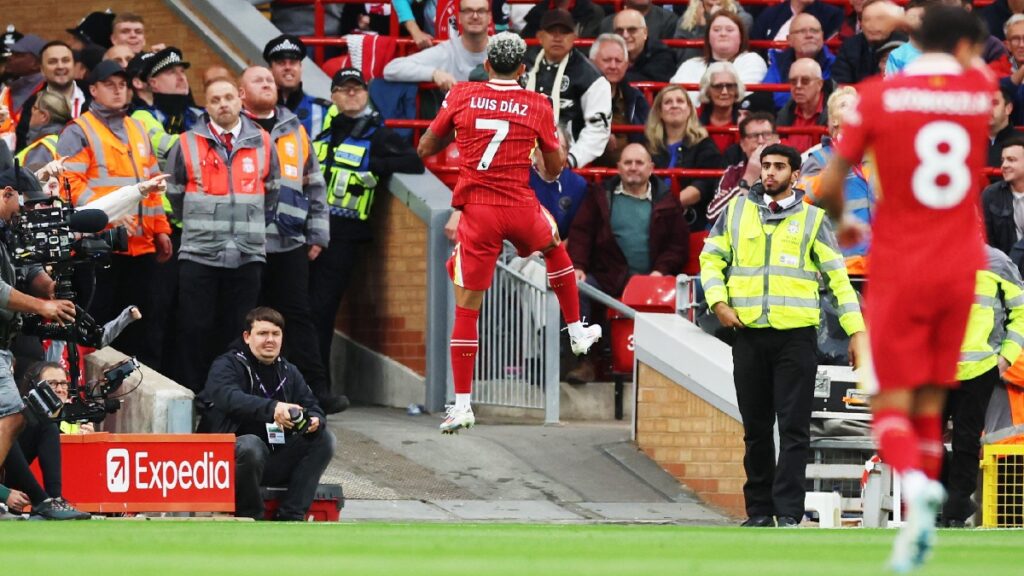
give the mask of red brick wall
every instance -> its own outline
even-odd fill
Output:
[[[0,12],[0,24],[14,24],[21,33],[34,33],[48,40],[68,40],[69,36],[65,30],[76,26],[80,19],[90,12],[110,8],[115,12],[132,12],[144,17],[146,28],[146,39],[148,44],[163,43],[180,48],[191,65],[188,73],[193,92],[198,102],[202,102],[203,90],[201,78],[202,71],[213,64],[224,65],[223,61],[208,45],[205,38],[196,33],[189,25],[184,23],[167,6],[162,0],[97,0],[31,0],[18,2],[12,1],[3,2],[3,8]]]
[[[681,386],[670,380],[649,366],[640,362],[638,376],[638,400],[636,422],[636,441],[641,450],[680,481],[696,492],[703,500],[737,517],[745,517],[742,488],[745,478],[742,462],[744,450],[742,425]]]
[[[338,315],[337,327],[356,341],[373,350],[389,357],[421,375],[425,374],[426,341],[427,227],[407,206],[386,191],[377,196],[373,216],[375,240],[366,246]]]

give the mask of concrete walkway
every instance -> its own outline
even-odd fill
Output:
[[[729,519],[702,505],[695,496],[636,449],[629,439],[628,423],[573,423],[552,427],[533,425],[481,425],[454,436],[442,436],[438,430],[440,415],[409,416],[397,409],[359,407],[329,418],[329,425],[340,441],[337,453],[322,481],[342,483],[346,498],[342,521],[498,521],[521,522],[641,522],[707,524],[732,523]]]

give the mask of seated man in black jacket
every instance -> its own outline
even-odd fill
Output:
[[[259,486],[286,486],[287,490],[275,515],[276,520],[303,520],[313,500],[320,478],[333,456],[336,440],[334,435],[323,426],[326,416],[297,368],[280,356],[285,321],[280,313],[268,307],[258,307],[247,313],[242,340],[214,361],[203,390],[197,400],[204,409],[198,432],[234,433],[236,437],[236,516],[263,519],[264,505]]]

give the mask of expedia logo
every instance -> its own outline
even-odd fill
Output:
[[[194,490],[217,489],[231,489],[229,469],[229,462],[225,460],[215,460],[213,451],[204,452],[201,459],[194,461],[166,460],[150,460],[148,452],[142,451],[136,452],[132,457],[126,449],[117,448],[107,450],[106,463],[107,490],[112,493],[126,493],[131,488],[138,490],[159,490],[166,499],[168,491],[177,489]]]

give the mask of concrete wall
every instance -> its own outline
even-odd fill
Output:
[[[146,25],[147,44],[163,43],[181,48],[186,58],[191,64],[188,74],[197,101],[201,102],[203,93],[202,71],[212,65],[229,65],[209,44],[207,38],[200,35],[190,25],[185,25],[177,14],[162,0],[78,0],[71,2],[64,0],[32,0],[21,2],[8,1],[3,3],[0,21],[3,25],[14,24],[21,33],[34,33],[48,40],[68,40],[69,36],[64,30],[76,26],[80,19],[90,12],[111,9],[115,12],[133,12],[143,17]]]
[[[125,394],[121,410],[107,417],[103,424],[103,431],[129,433],[190,433],[193,429],[193,392],[146,366],[142,366],[141,374],[135,373],[127,379],[116,394]],[[102,375],[103,370],[122,361],[128,357],[109,346],[86,357],[86,381],[98,380]]]
[[[634,424],[635,439],[640,449],[676,478],[696,492],[704,501],[738,517],[745,516],[742,489],[745,477],[742,465],[744,451],[742,426],[737,407],[732,379],[731,352],[727,346],[679,316],[666,314],[638,314],[635,335],[637,364],[636,377],[637,395]]]

